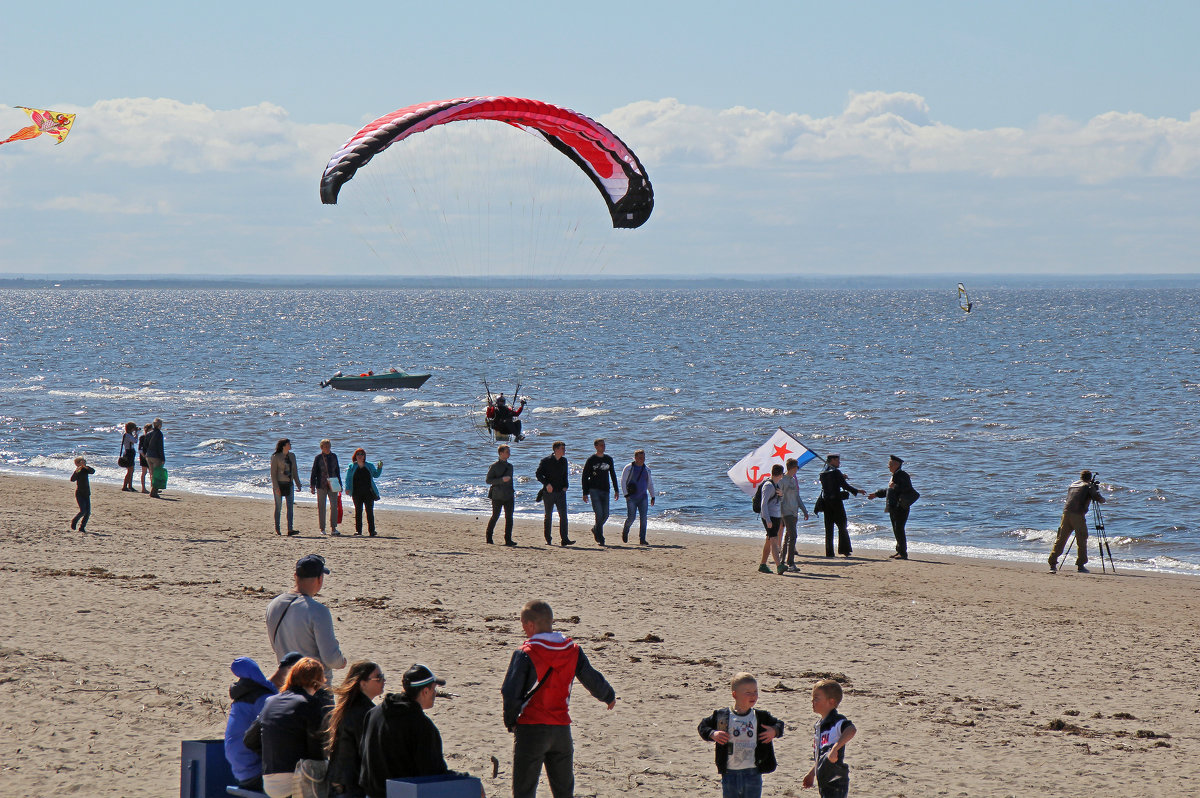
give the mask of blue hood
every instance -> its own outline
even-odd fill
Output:
[[[275,685],[263,674],[259,665],[250,657],[239,657],[233,661],[230,667],[233,674],[239,678],[251,680],[273,693],[277,692]]]

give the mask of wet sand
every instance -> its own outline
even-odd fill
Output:
[[[269,502],[175,493],[160,501],[96,484],[88,533],[68,530],[75,505],[68,481],[0,475],[0,604],[6,638],[0,650],[0,760],[4,795],[172,796],[178,793],[180,740],[222,736],[232,659],[243,654],[273,666],[262,616],[270,598],[288,587],[295,560],[304,553],[323,553],[333,571],[320,598],[332,607],[339,639],[348,658],[377,660],[397,690],[401,672],[414,661],[425,662],[449,682],[430,715],[442,731],[450,767],[482,775],[488,795],[510,795],[511,738],[502,726],[499,687],[513,647],[522,640],[516,613],[527,598],[548,598],[564,631],[578,639],[620,696],[611,713],[579,687],[574,694],[577,795],[719,796],[712,750],[694,731],[701,718],[729,701],[728,678],[743,668],[760,677],[760,705],[787,721],[787,733],[776,745],[780,769],[765,778],[765,796],[797,795],[811,756],[810,685],[831,674],[847,687],[842,711],[860,727],[848,754],[854,794],[880,796],[1183,795],[1200,793],[1200,663],[1200,579],[1140,572],[1049,575],[1041,566],[922,556],[901,563],[877,554],[831,561],[805,548],[799,575],[757,574],[760,542],[651,532],[652,547],[594,545],[587,529],[573,528],[574,548],[546,547],[539,524],[518,524],[516,549],[485,545],[480,517],[380,511],[380,538],[320,538],[312,505],[298,509],[299,538],[275,537]],[[620,541],[620,526],[609,523],[608,539]],[[491,778],[493,754],[501,762],[498,778]]]

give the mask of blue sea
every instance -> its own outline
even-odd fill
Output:
[[[760,539],[761,529],[746,497],[727,479],[726,470],[780,426],[821,454],[837,451],[850,483],[870,491],[887,486],[887,456],[901,455],[921,496],[909,522],[910,551],[1043,562],[1058,522],[1067,486],[1083,467],[1096,471],[1108,501],[1103,510],[1117,566],[1200,574],[1200,357],[1197,350],[1200,284],[1047,285],[975,287],[973,313],[961,312],[954,291],[883,288],[767,290],[211,290],[1,290],[0,295],[0,469],[66,480],[79,453],[99,468],[95,482],[118,484],[119,425],[163,417],[171,488],[218,495],[269,496],[268,461],[278,437],[290,437],[305,476],[320,439],[328,436],[345,465],[356,446],[383,462],[383,506],[477,513],[487,506],[483,478],[496,446],[478,427],[486,389],[527,394],[526,441],[514,445],[519,511],[535,517],[533,470],[554,439],[566,440],[573,477],[571,518],[582,535],[591,515],[577,494],[579,468],[600,436],[619,465],[643,447],[662,495],[653,511],[652,528]],[[434,375],[421,389],[354,394],[318,386],[335,372],[383,371],[392,366]],[[848,501],[855,550],[887,552],[894,545],[881,501]],[[819,461],[800,471],[807,500],[815,499]],[[816,519],[801,526],[802,542],[824,540]],[[301,505],[302,528],[316,524]]]

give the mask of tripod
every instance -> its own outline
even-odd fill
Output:
[[[1106,573],[1105,560],[1105,553],[1107,552],[1109,566],[1114,574],[1116,573],[1115,563],[1112,556],[1108,538],[1106,534],[1103,516],[1099,503],[1093,503],[1091,509],[1092,513],[1093,529],[1097,537],[1097,546],[1100,556],[1102,573]],[[1074,532],[1063,555],[1063,563],[1068,559],[1071,548],[1076,543],[1076,536]]]

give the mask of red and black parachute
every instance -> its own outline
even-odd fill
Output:
[[[614,228],[637,228],[647,221],[653,209],[653,190],[645,170],[635,154],[611,131],[595,121],[573,111],[535,100],[505,97],[473,97],[419,104],[400,109],[375,120],[357,132],[331,158],[321,178],[320,193],[323,204],[336,204],[341,187],[376,155],[395,143],[436,126],[465,120],[494,120],[536,133],[578,165],[592,180],[607,203]]]

